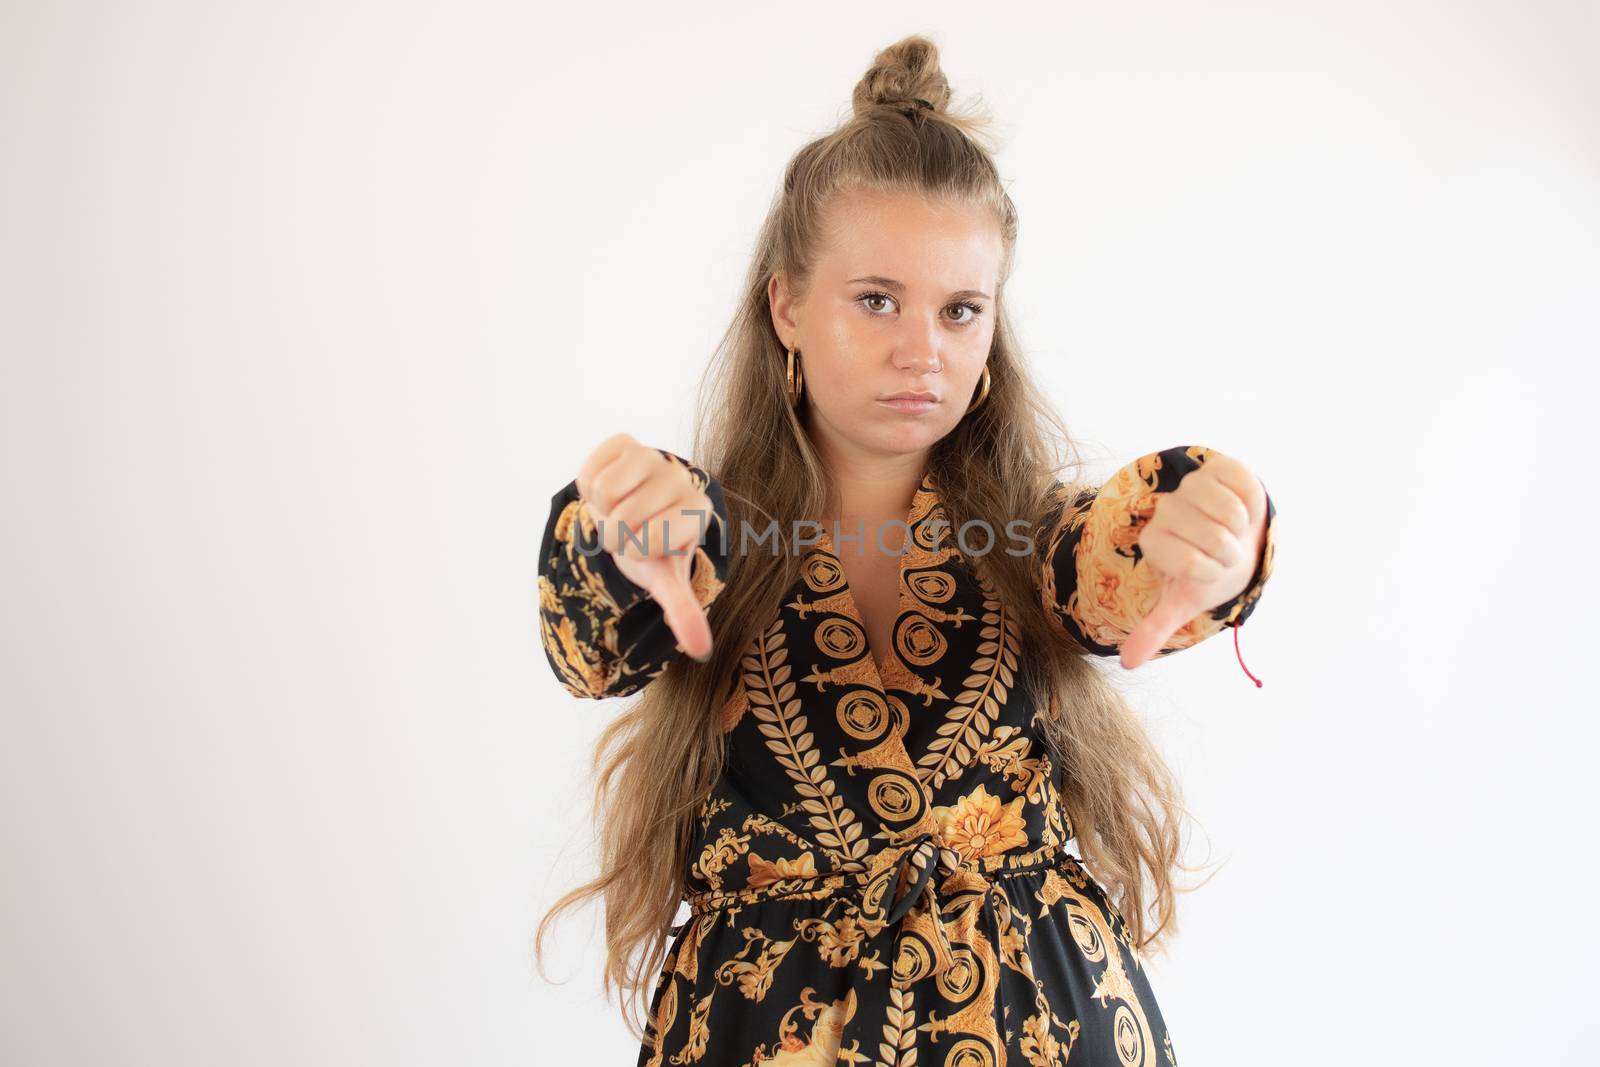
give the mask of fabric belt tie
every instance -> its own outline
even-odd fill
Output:
[[[869,936],[876,936],[902,922],[919,900],[925,902],[927,918],[932,930],[932,975],[942,974],[955,963],[955,945],[970,942],[982,907],[992,907],[991,893],[997,891],[999,878],[1057,864],[1063,854],[1057,847],[1047,847],[987,873],[962,861],[957,851],[941,845],[933,832],[925,831],[880,850],[868,872],[851,875],[837,873],[804,880],[788,880],[761,888],[743,888],[696,894],[686,898],[693,916],[737,904],[777,898],[821,898],[847,888],[852,881],[858,889],[857,922]],[[970,897],[976,895],[982,899],[961,908],[954,918],[956,937],[945,920],[943,897]],[[909,882],[901,893],[902,878],[909,873]],[[685,923],[673,928],[675,937]],[[817,888],[806,888],[807,881]]]
[[[993,886],[988,879],[947,862],[946,854],[949,850],[941,846],[931,832],[924,832],[895,847],[901,850],[899,856],[887,869],[889,892],[893,893],[900,884],[902,875],[910,865],[914,872],[912,883],[903,894],[895,898],[879,929],[892,927],[904,918],[918,899],[923,899],[934,931],[933,946],[936,958],[932,973],[936,975],[945,972],[954,962],[953,943],[943,917],[939,890],[943,879],[935,881],[934,874],[941,871],[945,879],[963,874],[971,875],[986,889]]]

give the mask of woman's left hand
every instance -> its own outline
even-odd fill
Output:
[[[1157,493],[1154,512],[1136,540],[1143,560],[1161,579],[1161,591],[1152,612],[1137,624],[1120,647],[1120,662],[1125,669],[1138,668],[1163,648],[1175,632],[1203,612],[1241,594],[1256,571],[1264,545],[1267,521],[1266,492],[1260,480],[1237,460],[1212,450],[1202,465],[1187,474],[1173,491]]]

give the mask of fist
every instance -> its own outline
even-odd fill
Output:
[[[1161,579],[1161,592],[1155,607],[1131,632],[1121,647],[1121,665],[1129,670],[1144,664],[1165,646],[1174,633],[1202,613],[1239,595],[1247,586],[1261,558],[1267,525],[1266,492],[1260,480],[1237,460],[1212,450],[1202,465],[1186,474],[1173,491],[1158,494],[1153,514],[1143,528],[1137,541],[1142,559]]]
[[[709,622],[691,587],[691,570],[697,550],[714,516],[712,500],[696,486],[689,469],[621,432],[604,440],[582,464],[576,478],[577,490],[597,528],[601,543],[624,575],[661,606],[666,621],[682,650],[702,661],[708,658],[713,644]]]

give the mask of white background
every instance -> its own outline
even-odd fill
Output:
[[[1012,305],[1028,356],[1104,474],[1144,451],[1197,442],[1238,457],[1263,478],[1282,515],[1276,573],[1240,643],[1258,691],[1236,663],[1231,634],[1121,678],[1178,770],[1201,825],[1188,859],[1226,865],[1182,906],[1181,938],[1148,968],[1183,1064],[1596,1063],[1600,935],[1594,897],[1595,358],[1600,351],[1600,21],[1592,4],[1538,2],[1086,5],[564,5],[281,2],[12,5],[0,20],[0,489],[2,493],[0,1059],[9,1064],[632,1064],[637,1047],[599,991],[598,911],[567,918],[551,944],[551,985],[534,973],[529,938],[538,915],[590,870],[586,758],[614,704],[574,701],[557,685],[537,640],[536,549],[553,495],[609,432],[686,450],[693,385],[728,321],[761,216],[790,153],[834,125],[876,50],[913,31],[932,35],[957,94],[980,93],[1002,125],[1000,163],[1023,220]]]

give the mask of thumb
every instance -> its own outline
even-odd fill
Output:
[[[712,636],[707,615],[694,593],[690,580],[689,572],[694,558],[691,553],[686,563],[679,563],[674,559],[667,559],[668,566],[662,568],[662,578],[650,591],[663,610],[665,620],[684,652],[698,659],[703,659],[710,654],[712,647]]]
[[[1156,605],[1148,615],[1136,625],[1121,645],[1121,665],[1126,669],[1134,669],[1155,656],[1168,642],[1174,633],[1191,620],[1199,611],[1192,596],[1187,595],[1186,582],[1165,579]]]

